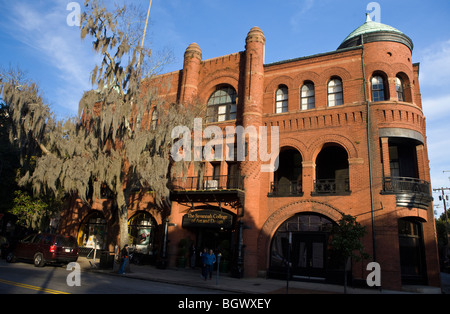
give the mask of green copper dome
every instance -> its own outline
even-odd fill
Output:
[[[398,42],[404,44],[412,51],[413,47],[413,43],[411,39],[403,33],[397,29],[388,25],[371,21],[370,14],[366,14],[366,20],[364,24],[359,27],[347,36],[338,49],[339,49],[357,46],[362,44],[362,38],[365,43],[380,41],[391,41]]]

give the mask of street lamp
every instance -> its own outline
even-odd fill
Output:
[[[162,253],[161,260],[159,261],[158,268],[165,269],[167,265],[167,251],[168,233],[168,227],[172,226],[175,227],[178,225],[174,223],[170,223],[169,218],[166,218],[165,220],[165,224],[164,237]]]

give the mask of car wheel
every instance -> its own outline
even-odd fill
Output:
[[[36,253],[34,257],[34,266],[39,267],[43,267],[45,263],[44,258],[42,254],[43,253]]]
[[[16,258],[13,253],[14,252],[10,252],[6,257],[6,261],[9,263],[11,263],[15,262]]]

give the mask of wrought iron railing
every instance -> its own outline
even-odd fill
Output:
[[[386,194],[417,193],[425,194],[427,195],[431,195],[430,188],[430,183],[426,181],[420,179],[407,177],[383,177],[383,192]]]
[[[345,179],[319,179],[314,181],[314,190],[313,194],[316,195],[331,195],[335,194],[338,195],[342,194],[346,195],[350,193],[350,188],[349,179],[347,178]]]
[[[271,196],[303,196],[302,187],[302,181],[301,181],[294,180],[294,181],[279,182],[281,181],[274,182],[271,182],[271,187],[270,191],[268,195]]]
[[[171,181],[171,189],[175,191],[183,190],[186,191],[202,191],[225,190],[233,190],[238,189],[243,190],[243,177],[240,175],[222,175],[218,176],[204,176],[181,178],[177,178]]]

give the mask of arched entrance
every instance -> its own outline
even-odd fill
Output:
[[[96,249],[105,249],[107,232],[107,225],[104,216],[101,212],[97,211],[93,211],[85,217],[80,226],[78,233],[78,243],[79,247],[80,255],[87,255],[91,250]]]
[[[328,244],[329,238],[334,222],[325,216],[315,213],[308,212],[296,214],[282,223],[275,233],[272,239],[270,251],[270,259],[269,274],[274,277],[282,277],[286,278],[287,266],[291,264],[290,273],[294,279],[326,280],[330,258],[328,250]]]
[[[146,255],[152,255],[154,246],[154,241],[157,223],[151,214],[147,212],[142,211],[137,213],[129,219],[128,223],[129,237],[129,241],[130,245],[134,252],[140,253]]]
[[[232,248],[234,247],[236,232],[236,215],[230,211],[212,206],[200,206],[183,216],[182,226],[194,235],[193,243],[196,248],[197,252],[201,252],[206,248],[222,254],[222,262],[230,262],[232,259]],[[194,263],[198,266],[201,266],[201,260],[197,259]],[[221,266],[222,271],[228,271],[228,268]]]

